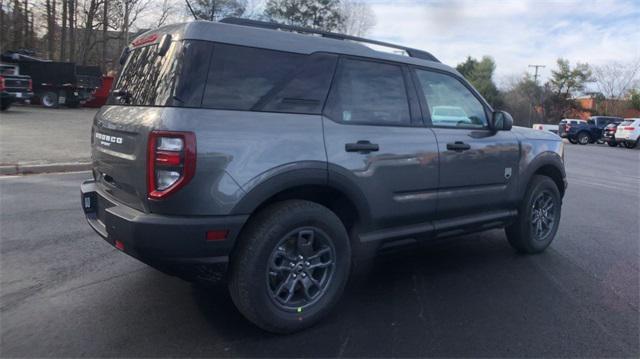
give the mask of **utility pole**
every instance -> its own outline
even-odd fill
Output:
[[[539,68],[544,68],[547,66],[543,65],[529,65],[527,66],[531,68],[535,68],[534,78],[534,82],[536,86],[538,85],[537,78],[538,80],[538,76]],[[531,114],[532,106],[533,106],[530,102],[529,119],[529,127],[532,127],[533,123],[533,120]]]
[[[547,66],[543,65],[528,65],[528,67],[530,67],[535,68],[534,79],[534,81],[536,84],[537,85],[538,72],[539,68],[544,68]]]

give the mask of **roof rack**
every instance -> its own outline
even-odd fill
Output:
[[[426,51],[415,49],[394,44],[347,35],[320,30],[311,29],[297,26],[281,24],[273,22],[269,22],[233,17],[229,17],[221,20],[220,22],[224,23],[275,30],[283,30],[295,32],[319,35],[323,37],[341,40],[347,40],[371,44],[391,48],[405,51],[409,56],[422,59],[436,62],[440,62],[437,58],[430,53]]]

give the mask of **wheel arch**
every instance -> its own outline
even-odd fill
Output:
[[[546,176],[552,179],[556,185],[563,198],[567,187],[566,174],[563,162],[560,156],[554,152],[544,152],[536,157],[529,165],[524,177],[525,179],[522,183],[519,193],[522,199],[534,175],[541,175]]]
[[[306,200],[320,204],[331,210],[340,218],[348,232],[357,224],[370,224],[370,213],[368,204],[364,195],[356,186],[345,178],[331,175],[332,180],[329,180],[329,171],[325,165],[319,168],[316,164],[302,168],[280,171],[264,179],[247,191],[246,195],[235,205],[230,214],[247,214],[251,215],[274,203],[290,199],[297,199]]]

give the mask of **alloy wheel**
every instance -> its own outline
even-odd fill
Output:
[[[327,290],[332,279],[335,266],[335,249],[331,240],[322,230],[314,227],[301,227],[290,232],[282,238],[269,257],[268,269],[266,281],[269,295],[276,305],[283,309],[291,311],[298,311],[317,302]]]
[[[556,221],[555,216],[556,208],[554,200],[551,194],[547,191],[543,191],[536,196],[533,202],[531,212],[531,228],[533,236],[537,240],[544,240],[553,230]]]

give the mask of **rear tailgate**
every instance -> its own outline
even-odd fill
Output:
[[[92,155],[94,174],[98,189],[116,200],[133,208],[143,211],[147,211],[147,190],[146,173],[147,165],[146,161],[149,132],[161,121],[162,108],[135,106],[130,107],[116,106],[105,106],[96,114],[92,131]]]

